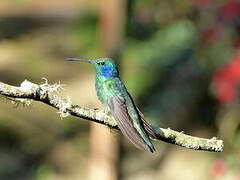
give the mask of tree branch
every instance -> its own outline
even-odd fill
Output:
[[[59,89],[62,87],[60,84],[56,84],[50,85],[45,78],[45,83],[38,85],[33,83],[26,80],[21,83],[20,87],[10,85],[0,82],[0,95],[8,97],[14,102],[20,102],[29,105],[32,100],[39,101],[49,105],[59,110],[60,116],[61,118],[66,116],[71,115],[106,125],[112,128],[119,130],[116,122],[110,113],[100,110],[91,108],[81,107],[77,105],[72,105],[70,98],[66,99],[62,98],[57,91]],[[172,130],[169,128],[165,129],[157,126],[152,126],[157,136],[157,140],[162,140],[162,141],[180,146],[190,149],[199,150],[218,152],[222,152],[224,146],[222,140],[219,140],[215,137],[208,139],[190,136],[183,133]]]

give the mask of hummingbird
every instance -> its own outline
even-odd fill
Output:
[[[95,86],[98,98],[103,105],[103,106],[108,112],[109,110],[117,123],[119,128],[125,137],[138,148],[145,151],[154,152],[155,150],[154,146],[151,141],[150,138],[156,139],[156,136],[151,126],[145,119],[143,115],[134,103],[133,99],[127,90],[124,84],[120,78],[119,72],[117,67],[115,63],[112,59],[108,58],[92,59],[67,58],[64,60],[71,61],[80,61],[87,62],[91,64],[95,67],[96,73],[96,77]]]

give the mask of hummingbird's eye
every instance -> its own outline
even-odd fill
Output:
[[[105,62],[100,62],[99,64],[101,65],[105,65]]]

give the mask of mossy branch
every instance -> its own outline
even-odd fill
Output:
[[[62,98],[57,91],[61,86],[60,84],[56,84],[50,85],[45,79],[45,83],[38,85],[26,80],[21,83],[20,87],[10,85],[0,82],[0,95],[8,97],[14,102],[19,102],[29,105],[32,100],[39,101],[49,105],[59,110],[60,116],[61,118],[66,116],[71,115],[106,125],[114,129],[118,129],[117,123],[111,115],[111,114],[101,110],[73,105],[71,102],[70,98],[66,99]],[[187,135],[182,132],[178,132],[170,129],[170,128],[165,129],[157,126],[152,126],[157,136],[157,140],[162,140],[162,141],[180,146],[190,149],[217,152],[222,152],[224,146],[223,141],[218,139],[214,137],[210,139],[195,137]]]

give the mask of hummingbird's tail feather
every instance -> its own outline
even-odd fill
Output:
[[[122,98],[118,96],[115,96],[109,100],[108,104],[111,110],[111,112],[118,124],[119,129],[120,129],[124,136],[128,138],[130,142],[131,142],[137,147],[140,149],[145,150],[152,152],[156,151],[155,150],[154,147],[151,143],[149,140],[149,142],[145,142],[143,138],[140,135],[135,128],[131,118],[129,115],[125,102],[124,98]]]

